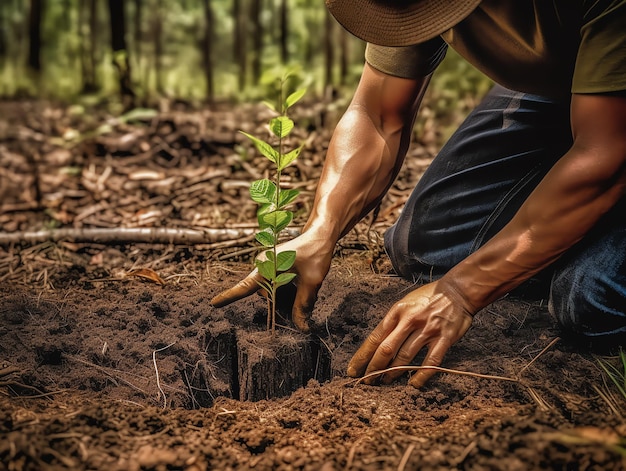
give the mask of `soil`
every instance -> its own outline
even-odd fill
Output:
[[[417,141],[404,170],[375,219],[360,224],[340,245],[316,306],[311,334],[298,333],[282,316],[274,336],[266,330],[266,300],[256,295],[220,309],[209,306],[209,298],[247,275],[255,248],[249,237],[191,246],[182,244],[70,241],[6,244],[0,249],[0,470],[188,470],[225,469],[292,470],[578,469],[617,470],[626,468],[626,402],[602,372],[596,357],[561,338],[542,298],[505,297],[478,314],[470,331],[451,349],[444,362],[445,369],[420,390],[406,386],[406,376],[391,386],[368,386],[344,376],[348,360],[375,325],[412,284],[395,276],[380,248],[380,235],[395,217],[434,144]],[[9,123],[0,146],[0,161],[5,192],[0,208],[0,222],[8,233],[54,227],[224,227],[240,229],[255,206],[246,202],[242,184],[259,165],[235,165],[231,155],[240,144],[235,129],[205,125],[226,120],[243,127],[237,116],[249,116],[249,109],[216,117],[216,112],[164,111],[149,124],[116,123],[112,133],[62,145],[57,140],[73,126],[85,135],[84,118],[73,118],[67,107],[27,103],[9,103],[0,110]],[[306,211],[327,132],[321,130],[291,175],[293,184],[306,190],[301,200],[300,222]],[[158,173],[159,180],[130,179],[139,169]],[[197,139],[192,123],[201,123],[207,137]],[[156,138],[168,144],[150,153]],[[207,173],[227,169],[203,180],[197,168]],[[169,178],[167,192],[155,183]],[[203,191],[188,190],[201,182]]]

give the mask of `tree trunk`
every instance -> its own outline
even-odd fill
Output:
[[[153,30],[154,52],[154,66],[156,89],[159,94],[164,94],[164,89],[162,81],[162,64],[164,52],[163,41],[163,0],[156,0],[156,6],[153,18]]]
[[[28,66],[29,69],[38,75],[41,70],[41,26],[44,4],[44,0],[31,0],[30,4],[29,23],[29,41]]]
[[[79,3],[79,28],[81,40],[81,65],[83,85],[82,89],[83,93],[91,93],[99,90],[99,86],[96,73],[97,63],[98,34],[99,30],[98,25],[97,0],[89,0],[88,5],[83,2]],[[88,14],[89,36],[87,41],[84,34],[85,16],[85,8],[89,8]]]
[[[6,9],[6,4],[0,1],[0,67],[3,67],[8,53],[8,48],[7,37],[8,25]]]
[[[245,7],[244,0],[233,0],[233,9],[232,14],[234,19],[233,40],[233,57],[239,68],[238,85],[239,90],[243,91],[245,87],[247,75],[247,57],[246,40],[247,36],[246,32],[247,18],[245,14]]]
[[[281,0],[280,7],[280,39],[279,37],[280,44],[281,64],[287,64],[289,60],[289,50],[288,48],[289,44],[288,40],[289,32],[289,11],[288,0]]]
[[[133,41],[135,61],[135,65],[139,71],[140,66],[140,62],[141,56],[142,51],[141,44],[143,40],[142,19],[143,15],[143,0],[134,0],[134,6],[135,6],[133,22]]]
[[[331,90],[334,84],[333,75],[333,70],[335,59],[335,44],[333,40],[334,30],[334,20],[327,10],[325,13],[325,23],[324,46],[325,60],[324,83],[326,91]]]
[[[340,84],[345,86],[347,79],[349,70],[350,58],[350,48],[349,33],[343,28],[341,28],[339,33],[340,37],[340,59],[339,57],[340,65]]]
[[[134,107],[135,95],[132,88],[131,71],[129,56],[129,52],[127,48],[125,37],[126,30],[125,21],[124,0],[109,0],[108,4],[110,16],[111,38],[111,45],[113,53],[113,63],[116,68],[118,73],[119,85],[123,107],[127,110]]]
[[[263,26],[261,20],[262,4],[262,0],[252,0],[250,11],[250,19],[252,24],[253,30],[252,36],[253,40],[253,49],[252,68],[253,84],[258,85],[261,77],[262,69],[263,41]]]
[[[214,100],[214,96],[215,92],[214,88],[213,65],[212,58],[213,60],[213,41],[214,21],[213,11],[211,5],[210,0],[203,0],[203,4],[205,17],[205,27],[204,42],[202,50],[204,71],[207,89],[207,99],[211,104]]]

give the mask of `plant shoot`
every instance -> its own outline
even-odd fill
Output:
[[[292,250],[277,251],[280,235],[293,220],[293,212],[286,209],[289,204],[293,203],[300,191],[294,189],[281,188],[281,175],[283,170],[297,159],[302,149],[302,145],[289,151],[285,150],[285,141],[294,128],[294,123],[287,115],[288,110],[303,97],[305,90],[301,89],[290,94],[283,101],[282,94],[287,75],[280,81],[279,109],[269,106],[279,115],[270,119],[269,128],[276,142],[275,146],[246,132],[240,131],[250,139],[258,151],[274,165],[273,179],[262,179],[252,182],[250,189],[250,196],[258,205],[257,216],[260,231],[256,233],[256,239],[264,248],[262,255],[255,260],[256,267],[264,279],[259,283],[266,290],[268,297],[268,306],[267,329],[274,333],[276,325],[276,304],[278,288],[291,282],[296,274],[288,272],[292,267],[296,258],[296,252]]]

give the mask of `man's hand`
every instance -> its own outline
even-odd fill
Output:
[[[310,329],[309,320],[315,304],[320,287],[329,270],[331,261],[334,244],[330,244],[328,239],[314,235],[313,231],[304,233],[298,237],[277,247],[277,251],[296,250],[296,261],[290,271],[297,275],[294,281],[297,290],[292,310],[292,321],[299,330],[306,332]],[[258,283],[263,279],[256,268],[245,278],[233,287],[217,295],[211,300],[211,304],[216,307],[221,307],[248,296],[260,290],[262,286]]]
[[[424,346],[428,346],[428,352],[421,366],[439,366],[450,346],[463,336],[470,326],[474,312],[463,300],[443,279],[420,287],[395,304],[354,355],[348,366],[348,375],[354,377],[360,376],[391,367],[408,365]],[[422,369],[412,376],[409,384],[420,388],[436,371],[432,369]],[[390,372],[382,375],[382,382],[389,383],[400,376],[403,372]],[[364,380],[368,384],[374,384],[380,377],[374,377]]]

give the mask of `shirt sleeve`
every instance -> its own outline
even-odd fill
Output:
[[[433,72],[445,57],[448,45],[440,38],[438,37],[424,43],[412,46],[402,47],[388,47],[376,45],[369,43],[366,47],[365,58],[368,64],[380,71],[390,75],[402,78],[413,79],[425,77]]]
[[[577,55],[572,84],[572,93],[589,93],[618,92],[626,90],[626,0],[608,0],[602,1],[588,0],[583,2],[586,8],[581,29],[581,41]]]

